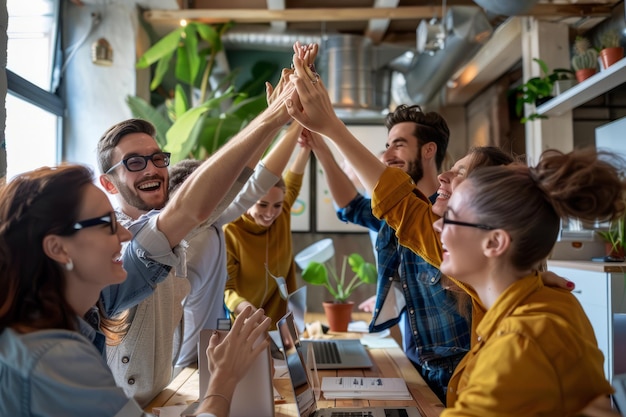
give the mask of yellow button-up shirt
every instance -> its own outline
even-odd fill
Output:
[[[471,296],[473,301],[472,348],[456,369],[450,382],[447,397],[447,408],[440,417],[465,416],[489,417],[502,416],[573,416],[599,395],[612,393],[613,389],[603,374],[603,356],[597,345],[592,327],[577,299],[568,291],[544,286],[540,276],[536,273],[520,280],[508,288],[487,312],[472,288],[453,280]],[[408,175],[398,169],[387,168],[375,188],[372,199],[373,213],[394,228],[401,244],[413,250],[431,264],[439,266],[443,257],[438,235],[431,226],[437,218],[424,196],[418,191]]]

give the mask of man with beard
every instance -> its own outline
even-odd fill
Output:
[[[100,303],[102,319],[101,328],[107,337],[107,361],[119,386],[143,407],[171,381],[174,361],[177,356],[181,339],[180,326],[183,313],[182,301],[189,291],[190,285],[187,279],[177,278],[185,276],[185,236],[203,222],[212,223],[232,199],[250,176],[257,161],[272,140],[289,119],[282,102],[293,93],[293,86],[284,84],[271,105],[190,175],[173,197],[168,202],[168,169],[170,155],[160,149],[155,139],[155,129],[150,123],[139,119],[131,119],[114,125],[100,139],[98,145],[98,160],[101,171],[100,183],[107,192],[118,197],[119,205],[117,212],[118,220],[133,233],[133,245],[124,246],[124,252],[134,251],[136,262],[123,265],[128,271],[128,277],[115,294],[103,292]],[[172,270],[168,275],[158,276],[148,274],[155,264],[164,265],[164,271]],[[137,283],[143,283],[142,291],[150,290],[151,294],[140,302],[137,296]]]
[[[470,335],[468,320],[459,313],[455,296],[443,287],[439,270],[426,262],[412,251],[400,245],[393,229],[373,215],[370,200],[359,193],[333,157],[328,147],[319,134],[313,134],[310,145],[325,172],[331,194],[338,208],[337,213],[340,220],[358,224],[378,232],[376,244],[378,277],[377,296],[370,328],[370,332],[378,332],[399,323],[403,336],[403,349],[431,388],[444,403],[447,384],[457,364],[469,349]],[[388,130],[386,150],[380,158],[387,166],[396,167],[409,174],[419,190],[430,197],[432,203],[436,200],[439,183],[437,176],[445,155],[449,138],[449,129],[444,119],[436,112],[423,113],[419,106],[402,105],[386,116],[385,125]]]

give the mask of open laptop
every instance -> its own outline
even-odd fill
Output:
[[[286,362],[291,382],[299,417],[344,417],[348,416],[353,417],[421,417],[421,414],[416,407],[405,407],[401,406],[397,407],[370,407],[348,408],[327,408],[317,409],[315,395],[307,376],[307,371],[304,365],[303,359],[297,347],[297,340],[294,338],[292,326],[289,322],[287,315],[278,322],[278,330],[280,335]]]
[[[373,366],[370,357],[362,343],[357,339],[323,340],[300,340],[297,326],[292,312],[288,312],[281,320],[291,333],[294,341],[299,349],[306,364],[308,345],[311,344],[313,350],[317,369],[339,369],[362,368],[369,368]]]

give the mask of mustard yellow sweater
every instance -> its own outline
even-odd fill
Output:
[[[285,177],[286,191],[281,213],[270,227],[260,226],[246,213],[233,222],[224,226],[227,257],[228,278],[225,287],[225,304],[232,313],[241,302],[248,301],[258,308],[263,308],[266,315],[272,319],[272,327],[275,328],[277,322],[287,311],[287,302],[281,298],[276,281],[266,272],[265,263],[271,275],[284,277],[290,294],[296,289],[296,276],[291,231],[291,209],[300,191],[303,175],[288,172]]]

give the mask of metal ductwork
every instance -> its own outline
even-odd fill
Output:
[[[295,41],[320,44],[317,69],[328,89],[331,100],[342,120],[356,119],[379,122],[389,108],[392,96],[396,103],[412,103],[425,104],[439,92],[453,73],[474,55],[481,45],[492,34],[492,27],[479,7],[450,7],[444,19],[446,31],[445,48],[431,55],[417,55],[414,48],[388,44],[373,45],[370,39],[362,36],[338,34],[317,34],[278,32],[266,28],[237,26],[221,37],[226,50],[252,50],[290,52]]]
[[[385,44],[374,46],[370,39],[362,36],[337,34],[317,35],[298,33],[275,32],[267,30],[237,27],[223,35],[222,40],[226,49],[288,52],[292,50],[292,45],[296,41],[303,43],[318,43],[320,47],[317,69],[327,87],[331,100],[338,114],[344,121],[352,119],[375,121],[381,121],[390,103],[391,69],[388,65],[391,61],[407,51],[406,47]]]
[[[483,43],[487,41],[494,30],[481,8],[470,6],[456,6],[449,9],[444,19],[444,26],[446,31],[445,48],[432,54],[408,52],[390,64],[395,70],[392,79],[392,93],[394,101],[399,104],[404,103],[427,105],[439,93],[451,76],[479,50]]]

